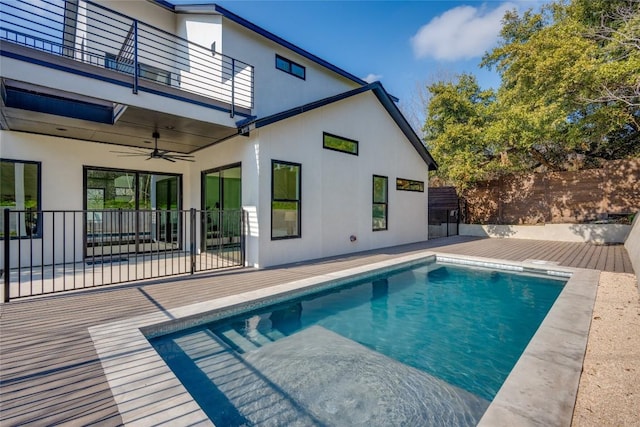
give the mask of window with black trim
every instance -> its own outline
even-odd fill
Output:
[[[276,54],[276,68],[287,73],[304,80],[306,79],[306,69],[305,67],[294,62],[281,56]]]
[[[150,65],[139,63],[138,66],[138,74],[140,78],[171,86],[172,84],[172,73],[168,71]],[[134,68],[133,60],[119,60],[117,56],[113,54],[107,53],[105,55],[105,68],[122,72],[128,74],[133,74]],[[179,81],[175,81],[175,86],[179,86]],[[180,75],[173,74],[178,79]]]
[[[301,164],[282,161],[272,160],[272,197],[271,220],[271,236],[272,240],[280,239],[297,238],[301,237],[301,229],[300,225],[301,219]]]
[[[372,218],[372,225],[373,231],[387,230],[388,226],[388,177],[383,176],[373,175],[373,195]]]
[[[323,133],[323,148],[355,155],[358,155],[358,141],[353,140],[324,132]]]
[[[11,237],[41,237],[42,233],[40,218],[37,211],[41,211],[41,162],[0,159],[0,235],[4,236],[4,210],[8,208],[12,211],[18,211],[10,215],[9,226],[9,233]]]
[[[420,181],[406,179],[400,178],[396,178],[396,189],[401,191],[424,192],[424,182]]]

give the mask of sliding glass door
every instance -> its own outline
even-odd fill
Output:
[[[115,255],[131,253],[178,249],[180,240],[181,176],[179,175],[86,167],[84,172],[85,208],[88,212],[86,220],[86,257],[97,256],[106,254]]]
[[[239,244],[241,229],[240,225],[241,211],[241,164],[235,164],[202,172],[202,207],[203,211],[201,228],[202,230],[201,249],[206,250],[214,247],[234,245]]]

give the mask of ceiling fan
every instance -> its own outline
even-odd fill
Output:
[[[163,159],[172,162],[178,160],[194,162],[193,155],[183,154],[166,150],[158,150],[158,139],[160,135],[157,131],[154,131],[152,135],[154,139],[154,149],[150,152],[146,150],[120,151],[112,151],[110,152],[119,154],[119,157],[128,157],[143,156],[148,157],[144,160],[155,159]]]

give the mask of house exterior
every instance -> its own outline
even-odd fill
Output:
[[[231,244],[242,236],[244,265],[263,267],[419,241],[427,239],[427,203],[428,171],[438,167],[399,111],[395,100],[379,82],[370,84],[217,5],[174,5],[165,1],[109,1],[55,0],[49,4],[28,0],[3,3],[0,34],[0,73],[3,87],[0,121],[2,180],[0,205],[18,213],[9,219],[11,253],[22,252],[23,257],[9,257],[10,267],[59,263],[60,252],[65,252],[63,262],[78,262],[104,252],[131,253],[143,241],[164,240],[172,249],[206,251],[209,243]],[[218,213],[242,211],[242,228],[221,238],[226,222]],[[61,220],[47,221],[47,211],[77,212]],[[191,232],[184,225],[189,209],[197,211]],[[66,235],[61,247],[46,242],[56,236]],[[164,213],[146,222],[144,211]],[[126,235],[136,244],[113,243]],[[28,249],[16,247],[29,239]],[[103,245],[94,244],[97,235]]]

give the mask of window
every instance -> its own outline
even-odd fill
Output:
[[[4,235],[4,209],[8,208],[13,211],[25,211],[10,215],[9,234],[14,237],[41,237],[41,226],[37,211],[41,211],[41,204],[40,194],[41,186],[40,163],[5,159],[0,159],[0,207],[1,211],[0,216],[0,234]]]
[[[424,192],[424,182],[399,178],[396,178],[396,190],[407,191],[420,192]]]
[[[276,54],[276,68],[304,80],[306,77],[306,68],[294,62],[280,56]]]
[[[373,175],[373,204],[372,215],[373,231],[383,230],[387,230],[388,202],[388,178],[383,176]]]
[[[171,85],[171,72],[149,65],[139,63],[138,66],[139,73],[138,74],[140,78],[168,85]],[[116,55],[107,53],[105,59],[105,68],[119,71],[128,74],[133,74],[134,68],[132,60],[118,60]]]
[[[353,140],[323,132],[323,148],[347,153],[349,154],[358,155],[358,141]]]
[[[301,214],[300,210],[301,188],[301,164],[272,160],[272,199],[271,222],[271,240],[301,237],[300,226],[300,222]]]

